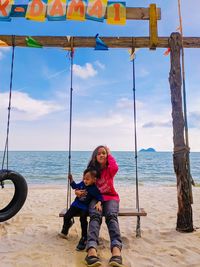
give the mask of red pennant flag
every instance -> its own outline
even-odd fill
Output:
[[[171,50],[169,47],[164,53],[165,56],[168,56]]]

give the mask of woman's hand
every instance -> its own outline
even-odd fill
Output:
[[[95,208],[96,210],[101,212],[102,210],[102,206],[100,201],[98,201],[95,206]]]
[[[107,152],[108,155],[111,154],[110,150],[106,145],[105,148]]]
[[[82,190],[76,189],[75,191],[75,195],[79,198],[87,195],[87,191],[86,190]]]

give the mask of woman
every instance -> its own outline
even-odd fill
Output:
[[[87,249],[87,255],[85,259],[87,265],[96,267],[101,265],[101,262],[97,255],[97,247],[100,227],[102,222],[102,213],[105,216],[105,220],[107,225],[110,237],[111,243],[110,245],[112,256],[109,261],[109,266],[118,266],[122,265],[122,259],[121,255],[122,243],[119,227],[118,219],[119,203],[119,197],[118,193],[114,190],[114,177],[118,170],[118,166],[114,158],[111,154],[109,149],[104,146],[98,146],[94,151],[91,159],[88,165],[89,169],[91,167],[96,169],[99,175],[96,184],[102,195],[103,199],[102,208],[102,212],[98,212],[95,208],[96,200],[91,200],[89,211],[90,219],[88,232]],[[77,192],[77,196],[79,194],[81,192]]]

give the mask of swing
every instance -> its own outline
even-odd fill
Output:
[[[3,154],[2,167],[0,171],[0,186],[2,187],[2,191],[5,187],[5,182],[8,182],[8,187],[10,187],[10,183],[14,185],[14,192],[13,196],[11,200],[5,207],[1,208],[0,213],[0,222],[6,221],[7,220],[11,218],[18,213],[18,212],[22,207],[26,199],[27,195],[27,190],[28,190],[26,181],[23,176],[16,172],[11,170],[9,170],[9,166],[8,161],[9,161],[8,152],[9,131],[10,121],[11,100],[12,92],[13,70],[14,63],[15,45],[15,38],[13,35],[12,40],[12,60],[11,64],[10,85],[9,100],[8,111],[7,128],[7,132],[5,146]],[[5,160],[6,158],[6,169],[4,169]]]
[[[140,220],[140,216],[146,216],[147,214],[143,208],[140,208],[139,203],[139,191],[138,189],[139,185],[138,180],[137,159],[137,142],[136,121],[136,101],[135,90],[136,92],[135,83],[135,61],[134,57],[132,61],[133,65],[133,93],[134,113],[134,127],[135,155],[136,176],[136,208],[120,208],[119,211],[118,216],[137,216],[136,237],[141,237]],[[73,57],[74,53],[73,46],[73,37],[71,40],[71,50],[70,54],[71,70],[71,78],[70,99],[70,112],[69,133],[69,145],[68,164],[68,174],[71,174],[71,142],[72,110],[72,102],[73,82]],[[64,209],[59,213],[59,217],[64,217],[65,214],[69,207],[71,203],[71,189],[70,184],[68,179],[67,188],[67,207]],[[131,50],[134,52],[134,49]]]

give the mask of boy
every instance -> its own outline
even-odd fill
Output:
[[[99,190],[98,189],[95,184],[97,172],[93,169],[88,168],[84,171],[83,176],[83,181],[77,184],[74,181],[72,175],[69,175],[68,178],[70,180],[70,184],[73,189],[85,190],[86,191],[86,195],[82,197],[76,197],[69,209],[64,216],[64,220],[62,230],[60,235],[63,237],[66,237],[68,233],[69,229],[72,225],[73,224],[72,219],[75,215],[80,215],[80,220],[82,233],[81,238],[76,248],[78,250],[84,250],[86,246],[87,238],[87,230],[88,224],[87,220],[89,204],[92,199],[96,199],[98,201],[95,207],[97,210],[101,211],[102,209],[101,205],[102,201],[102,197]]]

